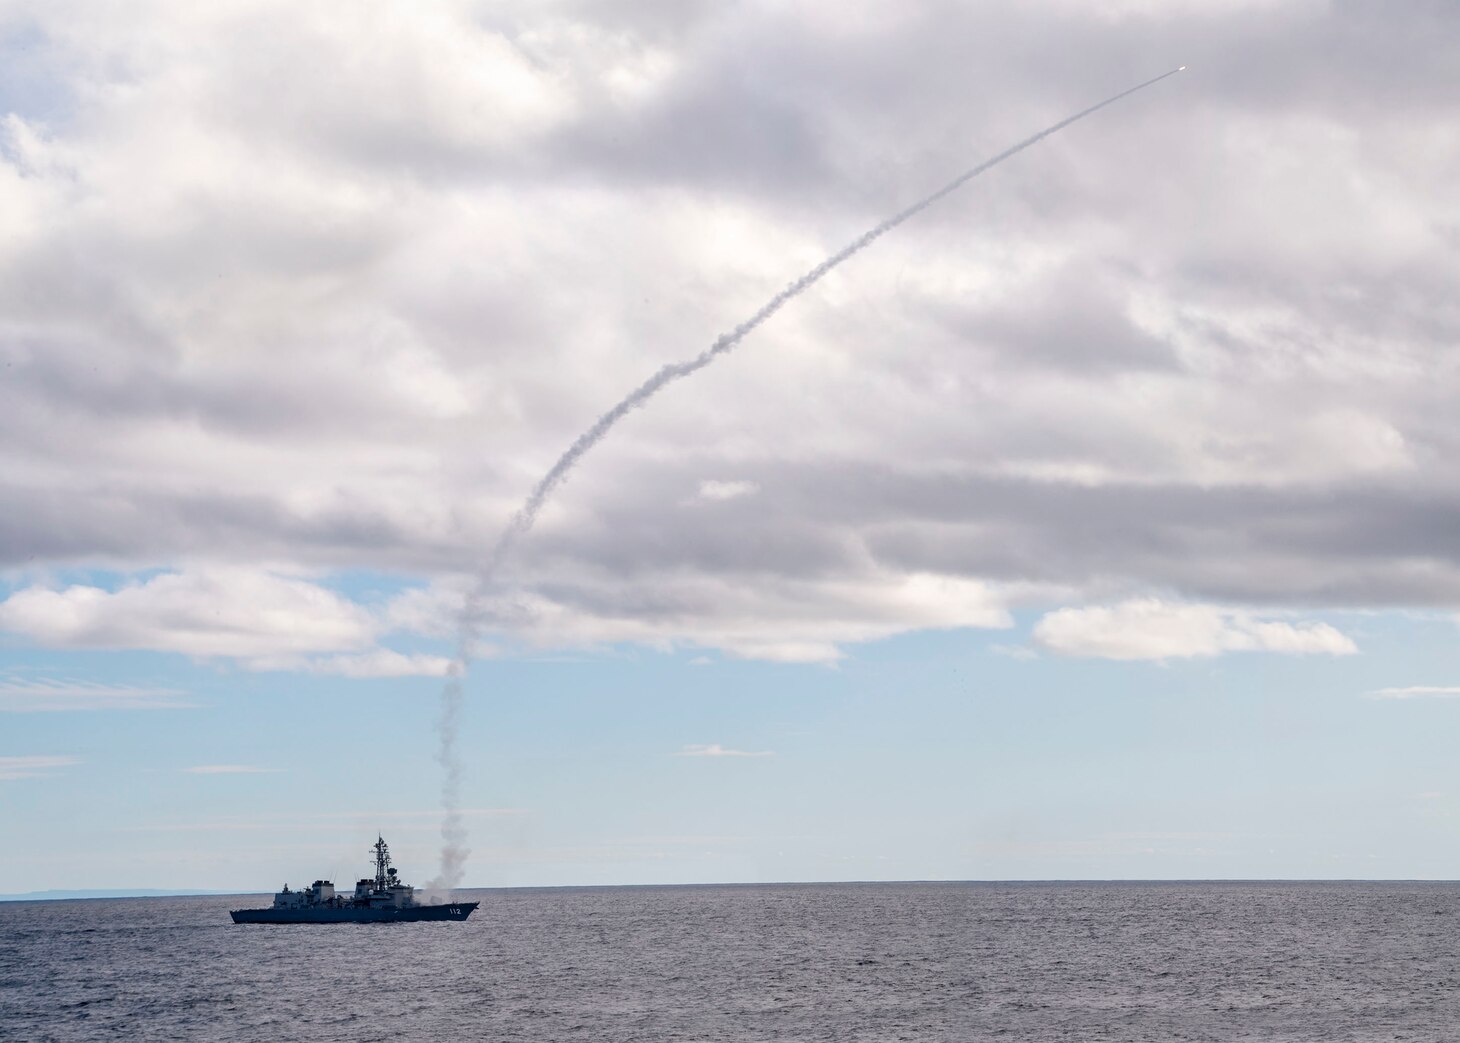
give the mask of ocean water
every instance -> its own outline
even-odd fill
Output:
[[[671,1043],[675,1041],[1318,1041],[1460,1040],[1460,885],[1416,883],[935,883],[493,890],[459,893],[483,903],[466,923],[318,926],[234,926],[226,910],[263,901],[208,897],[0,903],[0,1039],[7,1041],[175,1040],[280,1041],[511,1040]]]

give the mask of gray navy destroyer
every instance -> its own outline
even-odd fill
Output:
[[[449,902],[442,904],[422,904],[415,899],[415,888],[401,881],[391,864],[388,846],[379,835],[374,850],[375,877],[358,880],[353,895],[337,894],[332,882],[318,879],[308,888],[294,891],[287,884],[276,894],[271,908],[233,910],[229,912],[234,923],[295,924],[407,922],[465,920],[478,906],[478,902]]]

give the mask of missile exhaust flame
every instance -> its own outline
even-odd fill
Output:
[[[645,403],[667,385],[694,374],[734,348],[784,306],[843,263],[886,234],[949,195],[974,178],[1072,124],[1186,69],[1183,65],[1120,92],[1046,128],[973,167],[924,198],[874,226],[785,287],[746,320],[720,336],[699,354],[684,361],[667,363],[598,418],[564,451],[536,484],[499,537],[466,600],[459,621],[458,652],[442,695],[438,757],[446,774],[443,788],[442,869],[432,886],[447,890],[459,885],[465,858],[465,832],[457,804],[461,766],[454,736],[462,699],[462,680],[470,663],[472,646],[480,626],[483,597],[516,544],[531,531],[544,504],[587,452],[597,445],[622,418]]]

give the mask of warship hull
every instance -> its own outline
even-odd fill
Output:
[[[358,880],[353,892],[337,895],[332,880],[318,879],[306,889],[291,890],[286,883],[269,908],[230,910],[234,924],[318,924],[465,921],[478,906],[478,902],[447,902],[439,904],[423,904],[416,900],[414,887],[402,881],[391,863],[388,846],[381,835],[373,846],[375,875]]]
[[[310,907],[289,909],[271,908],[234,910],[229,913],[234,923],[285,924],[393,923],[431,921],[464,921],[478,906],[479,902],[456,902],[438,905],[419,905],[403,908],[392,908]]]

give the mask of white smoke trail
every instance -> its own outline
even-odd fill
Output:
[[[461,699],[461,680],[469,666],[471,646],[479,629],[481,601],[499,569],[517,543],[531,530],[546,501],[576,465],[625,415],[644,404],[667,385],[695,373],[734,348],[785,305],[877,239],[943,199],[974,178],[1064,128],[1124,98],[1186,69],[1181,66],[1127,89],[1058,122],[1021,141],[963,173],[933,193],[874,226],[784,288],[746,320],[718,338],[700,354],[688,360],[666,364],[597,419],[557,460],[536,484],[497,541],[470,594],[461,616],[458,656],[442,698],[440,755],[449,781],[443,785],[444,822],[441,878],[449,888],[459,881],[464,830],[455,804],[446,802],[448,794],[454,799],[461,769],[455,753],[455,737],[445,735],[448,724],[454,730]]]
[[[449,898],[449,892],[460,884],[469,850],[466,844],[467,835],[460,809],[461,763],[456,746],[463,695],[462,679],[471,655],[463,648],[451,665],[448,679],[442,693],[437,724],[438,740],[437,760],[442,768],[441,803],[443,811],[441,864],[437,876],[426,883],[424,888],[431,901],[441,901]]]
[[[715,340],[711,346],[692,359],[665,365],[596,420],[557,460],[530,493],[497,542],[477,585],[480,592],[487,584],[517,541],[530,531],[542,506],[579,460],[629,412],[641,406],[666,385],[697,372],[734,347],[789,302],[874,241],[953,192],[972,179],[1062,129],[1123,98],[1186,69],[1182,66],[1114,95],[1031,136],[965,172],[930,195],[875,226],[780,291],[748,319]]]

